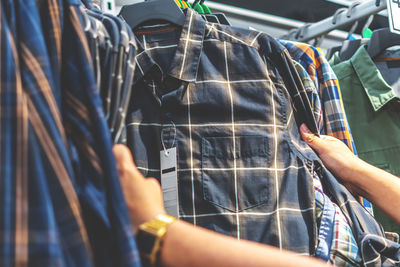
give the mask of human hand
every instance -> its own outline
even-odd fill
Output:
[[[138,170],[135,165],[130,151],[126,146],[117,144],[119,145],[114,145],[113,150],[117,163],[117,167],[119,172],[122,189],[129,212],[135,231],[137,231],[139,225],[152,220],[160,214],[166,214],[163,204],[162,193],[160,185],[155,178],[145,178]]]
[[[334,175],[340,179],[347,188],[353,193],[359,193],[357,189],[354,185],[354,177],[357,177],[356,173],[363,167],[364,162],[354,155],[346,145],[342,141],[330,136],[322,135],[319,137],[311,133],[305,124],[300,125],[300,133],[303,139],[310,147],[316,151],[324,164]]]

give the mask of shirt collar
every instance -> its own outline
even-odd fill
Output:
[[[396,97],[394,90],[386,82],[383,78],[380,72],[377,68],[375,64],[369,55],[364,45],[359,48],[350,60],[351,63],[358,77],[361,82],[368,97],[375,111],[379,110],[385,105],[389,102]]]
[[[176,52],[171,62],[171,67],[168,71],[168,74],[173,77],[184,81],[191,82],[196,81],[197,72],[203,45],[206,22],[202,17],[190,9],[186,9],[186,19],[182,29]],[[149,76],[153,79],[161,78],[162,72],[160,68],[151,57],[146,52],[139,41],[135,37],[135,45],[137,48],[138,53],[135,59],[138,70],[139,68],[138,75],[135,75],[134,83],[141,79]]]

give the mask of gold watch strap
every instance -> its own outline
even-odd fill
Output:
[[[156,266],[158,259],[159,253],[162,243],[163,238],[167,231],[167,227],[174,222],[176,218],[166,214],[160,214],[154,219],[148,222],[144,223],[139,226],[138,241],[139,250],[141,255],[143,266]]]

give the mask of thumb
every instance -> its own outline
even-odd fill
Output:
[[[136,166],[133,160],[133,158],[129,148],[124,145],[118,144],[117,144],[113,146],[113,152],[116,159],[117,165],[117,167],[121,175],[126,172],[128,172],[134,176],[134,177],[141,176],[141,175]]]
[[[312,148],[319,153],[321,151],[323,143],[323,140],[319,137],[311,133],[307,126],[303,123],[300,127],[300,133],[303,140]]]

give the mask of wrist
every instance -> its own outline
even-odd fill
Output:
[[[152,267],[153,266],[159,266],[160,259],[160,255],[163,243],[164,238],[167,232],[168,227],[176,221],[176,218],[173,217],[166,214],[160,214],[150,221],[144,223],[139,226],[139,230],[137,236],[137,242],[143,265]]]
[[[134,228],[136,232],[141,224],[151,221],[161,214],[166,214],[165,210],[161,208],[149,208],[148,205],[144,205],[139,207],[137,203],[130,205],[127,206],[131,220]]]
[[[351,162],[351,166],[348,170],[345,175],[346,176],[344,180],[345,180],[348,185],[352,188],[353,193],[357,194],[357,195],[365,197],[365,192],[363,189],[363,185],[366,183],[365,178],[367,178],[367,174],[370,172],[370,168],[371,166],[362,160],[355,156],[355,160]]]

